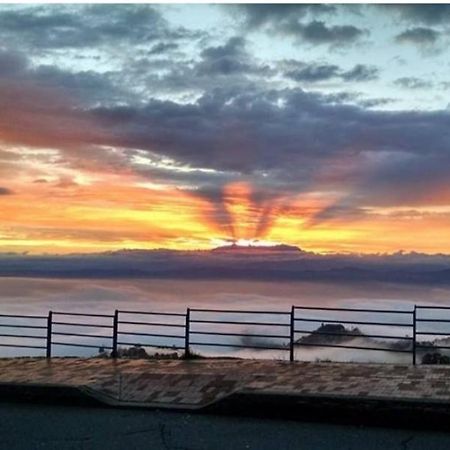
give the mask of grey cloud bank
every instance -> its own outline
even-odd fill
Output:
[[[0,257],[0,277],[14,277],[110,279],[118,278],[204,280],[287,281],[380,282],[390,282],[394,283],[448,285],[450,281],[450,255],[426,255],[414,253],[400,253],[389,255],[320,255],[290,248],[269,250],[262,248],[226,250],[220,249],[211,251],[190,251],[186,252],[162,250],[145,251],[141,250],[131,250],[87,255],[41,256],[5,254]]]

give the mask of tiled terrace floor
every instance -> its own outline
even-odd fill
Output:
[[[173,360],[81,359],[71,358],[31,359],[0,359],[0,383],[8,383],[76,386],[104,394],[120,403],[156,406],[197,408],[211,403],[234,392],[257,393],[266,393],[291,396],[323,396],[368,399],[382,399],[436,402],[450,404],[450,367],[436,366],[416,366],[377,364],[286,362],[247,360],[221,360],[217,359],[184,361]]]

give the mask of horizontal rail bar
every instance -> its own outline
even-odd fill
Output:
[[[411,354],[411,350],[397,350],[385,348],[364,347],[360,346],[345,346],[334,344],[323,344],[303,343],[299,343],[297,342],[293,345],[298,346],[303,346],[326,347],[331,347],[336,348],[351,349],[368,350],[381,351],[397,353],[406,353]]]
[[[356,308],[338,308],[324,307],[320,307],[294,306],[294,309],[303,310],[316,310],[333,311],[356,312],[380,313],[387,313],[392,314],[390,313],[403,314],[408,314],[413,315],[413,310],[409,311],[389,310],[366,309]]]
[[[58,322],[54,321],[53,324],[54,325],[76,326],[92,327],[97,328],[108,328],[110,329],[114,327],[111,325],[92,324],[78,323],[62,322]]]
[[[8,324],[0,324],[0,327],[11,328],[19,328],[38,329],[47,329],[47,326],[40,326],[28,325],[24,325],[14,324],[16,325]]]
[[[87,337],[95,338],[112,339],[112,336],[90,335],[92,334],[77,333],[59,332],[52,332],[52,335],[68,336]]]
[[[277,338],[290,339],[290,336],[280,335],[274,335],[252,334],[235,333],[217,332],[212,332],[196,331],[192,331],[191,329],[190,333],[191,335],[195,334],[202,335],[209,335],[228,336],[249,337],[273,338]]]
[[[39,339],[47,339],[47,336],[42,336],[24,335],[4,334],[0,334],[1,337],[11,337],[22,338]]]
[[[125,321],[119,321],[119,325],[122,324],[131,324],[138,325],[157,326],[161,326],[174,327],[183,328],[186,326],[183,324],[179,324],[159,323],[143,322]]]
[[[190,311],[193,312],[198,312],[217,313],[215,312],[224,313],[229,313],[250,314],[264,314],[271,315],[269,314],[278,315],[290,315],[290,312],[286,311],[283,312],[279,311],[259,311],[253,310],[255,311],[245,310],[232,310],[210,309],[199,309],[191,308]]]
[[[53,311],[53,315],[57,315],[74,316],[93,317],[113,318],[114,317],[113,315],[99,314],[94,314],[80,313],[60,312]]]
[[[128,311],[120,310],[117,312],[125,314],[136,314],[153,315],[172,316],[185,317],[186,314],[184,313],[177,313],[157,312],[137,311]]]
[[[450,331],[448,332],[426,332],[416,331],[416,335],[420,335],[443,336],[449,336],[450,338]]]
[[[450,346],[432,345],[416,344],[416,348],[420,348],[437,349],[435,350],[442,349],[450,349]]]
[[[284,347],[280,347],[258,346],[254,346],[246,345],[234,344],[212,343],[191,342],[191,345],[210,346],[226,347],[247,348],[255,349],[270,350],[278,350],[282,351],[289,350],[289,346]]]
[[[15,315],[5,314],[0,314],[0,317],[14,318],[18,318],[37,319],[47,319],[47,316],[31,315],[19,315],[13,314]]]
[[[113,348],[109,346],[99,345],[79,344],[70,343],[56,342],[52,342],[53,345],[71,346],[75,347],[88,348],[94,348],[98,349],[100,348],[111,349]]]
[[[171,335],[161,334],[141,333],[137,332],[120,332],[117,334],[122,335],[140,336],[159,337],[166,337],[179,339],[183,339],[186,337],[184,336]]]
[[[418,318],[416,319],[417,323],[423,322],[432,323],[450,323],[450,319],[430,319]]]
[[[192,319],[191,318],[190,323],[205,323],[226,324],[251,325],[268,326],[280,326],[289,327],[290,325],[289,323],[285,324],[281,324],[270,322],[257,322],[235,321],[226,321],[214,320]]]
[[[416,305],[416,308],[419,309],[439,309],[450,310],[450,306],[426,306]]]
[[[341,336],[345,336],[357,338],[384,338],[388,339],[409,340],[413,340],[413,337],[398,336],[376,335],[366,335],[368,334],[360,335],[348,333],[344,333],[320,332],[305,330],[294,330],[294,333],[307,334],[314,335],[322,335]]]
[[[149,347],[165,349],[172,349],[183,350],[184,346],[167,345],[149,344],[136,343],[122,342],[118,342],[119,345],[124,345],[142,347]]]
[[[314,322],[329,323],[346,324],[365,325],[392,326],[407,327],[411,327],[414,325],[411,323],[407,324],[397,323],[384,323],[380,322],[358,321],[354,321],[336,320],[332,320],[321,318],[294,318],[295,321]]]
[[[1,344],[0,342],[0,346],[2,347],[6,347],[23,348],[27,348],[44,349],[45,351],[46,347],[44,346],[37,346],[29,345],[11,344]]]

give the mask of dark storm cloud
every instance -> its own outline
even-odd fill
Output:
[[[33,70],[32,74],[34,81],[40,85],[63,90],[71,96],[84,101],[90,105],[97,102],[108,103],[116,103],[125,98],[129,100],[133,99],[133,94],[113,82],[113,74],[106,73],[100,74],[92,70],[77,72],[71,72],[62,70],[55,66],[46,65],[42,65]]]
[[[160,42],[156,44],[155,44],[148,53],[150,55],[154,55],[165,54],[170,51],[175,50],[179,47],[179,45],[173,42]]]
[[[25,55],[14,50],[0,49],[0,84],[13,83],[23,83],[25,91],[31,84],[34,89],[51,90],[53,94],[58,92],[65,96],[69,96],[86,105],[94,104],[99,102],[107,104],[125,100],[132,101],[134,94],[121,85],[121,77],[117,74],[105,72],[101,74],[93,70],[73,72],[62,69],[54,65],[32,65]]]
[[[26,58],[22,55],[18,53],[10,51],[0,48],[0,77],[13,77],[24,73],[28,66],[28,62]]]
[[[420,46],[426,45],[430,45],[435,44],[439,37],[440,33],[431,28],[417,27],[415,28],[410,28],[399,34],[395,37],[396,41],[400,43],[409,43]]]
[[[195,66],[195,72],[202,76],[229,75],[256,72],[261,72],[252,62],[251,57],[247,52],[245,46],[245,40],[241,37],[232,37],[223,46],[209,47],[203,50],[200,55],[202,60]]]
[[[327,80],[337,77],[339,74],[340,69],[339,66],[331,64],[306,64],[298,63],[296,68],[292,68],[284,73],[286,77],[296,81],[302,81],[311,82]]]
[[[450,4],[393,4],[391,5],[382,5],[381,7],[390,12],[395,14],[403,19],[413,22],[431,25],[446,24],[450,18]]]
[[[373,80],[378,78],[379,74],[379,69],[375,67],[362,64],[357,64],[354,68],[341,74],[342,79],[345,81],[368,81]]]
[[[276,89],[250,83],[246,85],[232,84],[210,89],[194,101],[181,103],[151,98],[140,104],[90,106],[86,103],[73,101],[68,93],[75,90],[71,78],[47,68],[29,66],[20,55],[2,53],[7,69],[0,77],[0,127],[3,141],[14,144],[58,148],[61,153],[61,163],[87,168],[93,164],[114,170],[128,167],[143,175],[147,169],[150,174],[195,186],[209,186],[245,176],[280,196],[313,188],[352,188],[353,176],[331,177],[315,186],[317,175],[324,166],[332,172],[339,161],[365,154],[375,156],[356,170],[370,180],[371,186],[361,192],[377,192],[376,186],[383,182],[383,174],[395,160],[395,154],[415,155],[417,164],[411,176],[399,169],[399,184],[404,180],[412,193],[417,189],[415,180],[435,170],[447,171],[447,166],[436,156],[448,153],[448,132],[450,121],[448,112],[394,112],[370,111],[360,106],[345,105],[324,95],[305,92],[300,89]],[[244,61],[248,55],[241,39],[232,39],[223,45],[205,49],[200,62],[234,58]],[[136,167],[132,160],[134,149],[175,160],[174,169]],[[83,80],[84,90],[78,90],[80,96],[100,88],[97,78],[86,75],[77,79]],[[197,170],[190,172],[176,171],[177,166],[213,169],[210,173]],[[385,165],[381,166],[377,155],[389,156]],[[52,87],[44,84],[44,74],[52,78]],[[113,153],[106,149],[110,146],[119,149]]]
[[[431,81],[425,80],[415,77],[402,77],[397,79],[394,83],[398,86],[403,88],[412,89],[420,89],[431,88],[433,84],[432,83]]]
[[[354,93],[328,95],[287,88],[268,79],[276,70],[253,57],[242,37],[236,36],[220,44],[203,45],[201,52],[188,61],[166,59],[162,62],[131,58],[127,70],[120,74],[89,71],[69,72],[55,66],[30,64],[24,56],[14,51],[0,51],[0,128],[2,141],[9,144],[59,149],[58,164],[80,168],[103,166],[112,171],[122,169],[197,188],[206,189],[216,184],[219,190],[224,183],[245,177],[258,187],[264,187],[262,197],[268,199],[273,191],[276,197],[313,189],[353,189],[357,175],[328,176],[325,180],[317,176],[324,167],[332,174],[341,163],[365,155],[364,163],[353,170],[369,179],[370,186],[361,190],[363,197],[376,190],[398,154],[414,155],[416,161],[407,174],[399,165],[399,183],[405,183],[404,192],[417,190],[416,180],[430,173],[446,172],[448,167],[439,156],[448,153],[450,121],[448,111],[433,112],[370,111]],[[155,16],[153,9],[146,6],[104,9],[99,7],[87,7],[82,30],[91,27],[96,16],[100,24],[96,42],[115,42],[123,26],[125,41],[142,37],[153,19],[159,39],[147,47],[156,52],[171,50],[158,44],[171,44],[173,40],[160,40],[165,33],[172,34],[164,20]],[[372,80],[379,74],[375,67],[359,64],[343,69],[333,64],[300,63],[290,68],[277,69],[300,81],[336,80],[350,82]],[[364,33],[354,26],[334,26],[314,21],[306,25],[295,22],[297,35],[321,43],[352,42]],[[69,30],[71,21],[80,20],[67,5],[61,8],[35,7],[13,12],[18,16],[4,28],[10,31],[34,11],[45,35],[49,31],[44,27],[56,27],[49,14],[67,14],[61,20]],[[147,167],[133,163],[135,149],[175,161],[173,167]],[[195,96],[162,100],[154,97],[164,85],[167,93],[196,92]],[[30,32],[40,28],[29,18],[31,26],[20,35],[27,43]],[[147,89],[141,96],[131,93],[141,81]],[[342,104],[353,97],[354,106]],[[402,82],[405,87],[412,87],[412,82]],[[152,66],[164,73],[152,73]],[[58,37],[61,29],[51,28]],[[220,196],[209,195],[220,203]],[[206,172],[197,169],[211,169],[217,172]],[[224,214],[219,206],[216,215]],[[114,38],[102,40],[108,34]],[[182,171],[179,167],[195,169]],[[427,192],[435,188],[427,185]],[[443,175],[435,178],[441,182]]]
[[[397,167],[398,182],[409,186],[410,192],[416,192],[416,180],[429,175],[433,170],[448,173],[448,167],[436,156],[448,153],[448,131],[450,116],[447,112],[431,113],[412,113],[368,111],[360,107],[327,103],[322,96],[306,93],[297,89],[253,95],[243,92],[225,95],[206,96],[191,104],[181,105],[171,102],[152,101],[140,109],[119,108],[113,109],[97,109],[94,114],[105,126],[118,132],[113,138],[117,144],[145,149],[149,147],[178,161],[198,167],[208,167],[225,172],[230,171],[248,175],[266,171],[267,176],[259,181],[285,191],[298,192],[311,187],[319,168],[326,167],[332,174],[335,164],[341,165],[343,160],[355,161],[355,173],[321,180],[318,185],[331,188],[360,186],[353,180],[366,177],[371,183],[363,193],[375,190],[377,185],[384,183],[383,173],[396,164],[397,155],[408,155],[415,160],[415,170],[408,171],[409,164],[399,163]],[[437,182],[437,178],[430,178],[430,185]]]
[[[0,196],[12,195],[13,193],[13,191],[8,188],[0,186]]]
[[[129,77],[136,84],[138,79],[149,88],[144,91],[150,99],[157,92],[171,95],[180,93],[184,95],[187,93],[201,95],[208,93],[218,95],[217,88],[221,93],[238,89],[250,92],[259,91],[269,85],[278,72],[275,64],[268,64],[258,59],[249,51],[246,40],[240,36],[233,36],[220,45],[210,45],[201,49],[197,57],[184,60],[166,59],[156,60],[157,69],[161,73],[155,73],[155,60],[146,59],[135,61],[127,66]]]
[[[268,24],[278,26],[294,19],[302,18],[308,15],[313,15],[328,14],[333,12],[337,9],[333,5],[309,4],[283,4],[247,4],[227,6],[231,10],[238,11],[244,13],[246,25],[251,28],[257,28]]]
[[[297,41],[301,42],[305,41],[309,43],[318,45],[325,44],[333,46],[340,46],[352,44],[356,42],[362,38],[366,32],[359,28],[352,25],[328,25],[324,22],[315,20],[306,24],[293,21],[286,25],[284,29],[284,33],[296,37]]]
[[[18,37],[21,45],[26,45],[39,50],[54,49],[112,46],[114,42],[139,44],[143,44],[162,39],[174,40],[194,36],[182,27],[171,28],[161,15],[152,5],[99,5],[81,5],[35,6],[24,9],[10,8],[4,6],[0,10],[0,36],[10,42],[15,42]]]
[[[297,42],[306,42],[317,45],[325,44],[337,47],[347,45],[354,43],[364,36],[367,32],[351,24],[341,25],[334,25],[328,24],[321,20],[314,19],[319,16],[330,15],[336,11],[336,5],[304,4],[249,4],[245,5],[236,5],[228,6],[227,9],[237,17],[242,12],[244,16],[244,30],[259,28],[294,37]]]
[[[371,108],[383,106],[397,101],[395,98],[383,97],[379,98],[376,98],[361,100],[358,103],[362,106],[366,108]]]
[[[305,63],[293,60],[283,61],[282,66],[285,66],[284,76],[293,80],[297,81],[314,82],[323,81],[340,78],[342,81],[351,82],[359,82],[372,80],[378,78],[379,70],[375,67],[362,64],[357,64],[352,69],[345,71],[338,66],[333,64],[321,63]]]

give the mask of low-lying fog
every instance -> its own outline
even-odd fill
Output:
[[[285,346],[289,340],[289,314],[291,306],[351,307],[408,311],[416,304],[431,305],[447,305],[450,297],[450,287],[413,286],[375,282],[369,283],[280,282],[153,280],[125,279],[116,280],[94,279],[67,280],[56,279],[0,278],[0,314],[23,314],[46,315],[48,311],[106,314],[113,314],[114,310],[179,312],[184,313],[187,307],[221,309],[285,311],[286,315],[261,315],[258,320],[281,324],[276,326],[226,325],[197,323],[192,325],[191,342],[216,342],[281,347],[281,350],[259,350],[191,345],[194,351],[202,354],[246,357],[287,359],[290,355]],[[411,354],[398,354],[381,351],[366,351],[311,347],[296,347],[296,358],[303,360],[329,359],[350,361],[411,362]],[[54,325],[53,331],[95,334],[105,338],[70,337],[63,335],[54,335],[53,342],[88,343],[95,347],[84,349],[59,345],[53,347],[53,355],[95,355],[99,346],[111,346],[110,330],[60,325]],[[120,332],[162,333],[180,336],[181,339],[120,336],[120,342],[147,345],[153,344],[183,346],[183,329],[178,327],[164,328],[122,324]],[[379,314],[297,311],[297,317],[312,317],[322,319],[344,320],[381,321],[409,324],[411,319],[410,315],[384,314],[382,321]],[[378,334],[404,337],[412,335],[410,327],[383,327],[359,324],[358,329],[365,334]],[[245,314],[207,313],[192,312],[191,319],[251,321],[256,319]],[[194,331],[207,331],[275,335],[288,337],[269,339],[196,335]],[[182,325],[183,318],[140,316],[122,314],[121,321],[165,322]],[[54,322],[82,322],[111,325],[111,318],[87,318],[54,315]],[[0,356],[27,355],[44,355],[44,350],[0,347]],[[45,336],[45,329],[18,329],[0,327],[0,334],[24,334]],[[321,323],[297,322],[296,329],[310,332],[319,327]],[[1,324],[31,324],[29,320],[0,317]],[[45,345],[45,339],[40,342],[22,339],[20,344]],[[1,343],[18,343],[19,339],[3,336]],[[350,345],[368,345],[359,338]],[[446,331],[445,323],[441,328],[434,326],[432,331]],[[371,347],[382,346],[379,342],[373,341]],[[32,324],[46,325],[44,320]],[[296,334],[297,340],[306,334]]]

